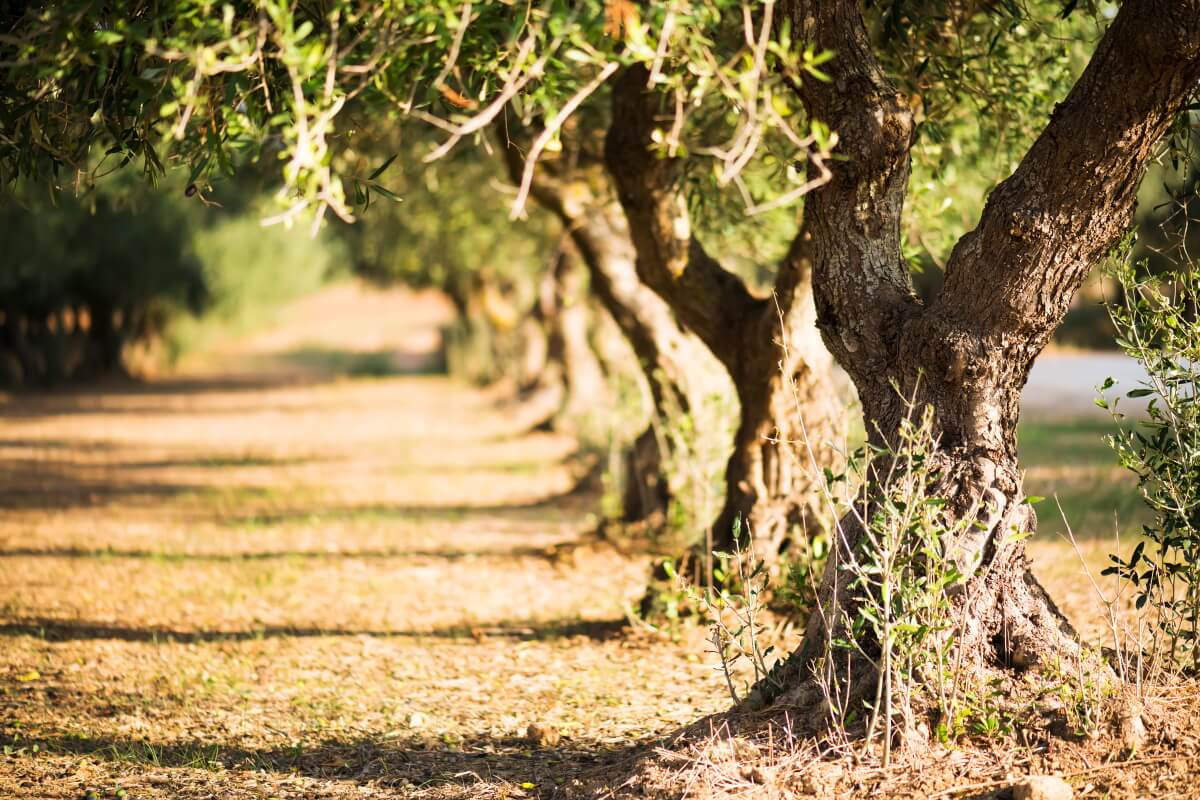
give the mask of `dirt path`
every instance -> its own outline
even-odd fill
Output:
[[[0,405],[0,743],[0,797],[47,798],[114,797],[121,788],[138,798],[449,796],[544,796],[572,775],[622,757],[629,747],[727,706],[722,681],[694,633],[681,642],[625,629],[624,608],[642,589],[647,565],[608,552],[566,547],[591,527],[595,498],[570,494],[578,476],[572,439],[532,430],[538,410],[498,406],[495,397],[436,376],[335,377],[330,373],[425,366],[447,311],[432,298],[340,287],[291,310],[272,331],[227,348],[182,376],[150,384],[4,398]]]
[[[536,409],[499,408],[491,397],[436,376],[342,379],[320,377],[323,368],[390,350],[377,331],[390,325],[391,344],[410,364],[437,341],[430,331],[442,312],[417,297],[371,295],[343,288],[283,320],[279,329],[217,357],[231,377],[200,376],[95,391],[7,398],[0,407],[0,506],[0,759],[0,797],[79,798],[89,789],[106,798],[125,787],[133,797],[362,797],[410,793],[427,784],[446,784],[437,792],[480,796],[541,788],[646,736],[669,730],[725,704],[716,675],[696,657],[697,648],[622,634],[623,608],[641,589],[646,565],[608,553],[560,549],[592,525],[593,498],[572,497],[574,442],[559,435],[529,432]],[[531,723],[550,731],[540,744],[523,739]]]

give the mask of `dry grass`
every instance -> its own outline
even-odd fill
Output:
[[[1076,770],[1116,756],[1092,741],[1026,755],[982,744],[941,753],[918,773],[856,771],[852,764],[813,760],[814,750],[760,724],[742,746],[717,729],[648,762],[636,761],[663,737],[727,706],[727,696],[698,630],[660,637],[624,627],[623,610],[641,592],[647,564],[601,548],[572,546],[594,525],[595,498],[571,493],[583,469],[568,437],[530,431],[541,410],[498,404],[496,396],[426,375],[348,380],[296,362],[296,352],[376,352],[402,341],[400,367],[422,368],[421,353],[437,344],[430,331],[445,316],[429,299],[344,289],[307,304],[281,328],[225,351],[196,373],[149,384],[4,398],[0,406],[0,508],[0,797],[79,798],[88,790],[143,798],[550,797],[560,789],[617,788],[640,762],[639,787],[669,798],[689,787],[696,793],[904,796],[1029,768]],[[1033,549],[1070,613],[1095,615],[1094,602],[1065,545],[1049,539]],[[1118,775],[1149,797],[1159,770],[1175,792],[1196,765],[1181,756]],[[1122,787],[1100,772],[1079,778],[1099,793]],[[1196,732],[1173,733],[1183,754]]]
[[[581,473],[573,440],[531,431],[540,410],[497,406],[495,398],[428,375],[352,381],[290,369],[294,349],[326,333],[323,348],[353,350],[344,321],[370,331],[361,306],[337,294],[321,321],[255,338],[239,357],[267,375],[197,376],[92,391],[11,397],[4,401],[0,507],[0,735],[11,752],[0,760],[0,796],[78,797],[89,787],[105,795],[122,786],[140,797],[360,796],[436,783],[502,785],[539,784],[568,764],[590,763],[723,706],[714,676],[689,646],[631,636],[624,631],[623,607],[642,589],[646,566],[606,550],[563,548],[593,526],[594,499],[570,494]],[[393,321],[415,306],[411,297],[368,306]],[[560,733],[553,749],[525,739],[530,723]]]

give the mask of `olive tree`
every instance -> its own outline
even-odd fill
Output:
[[[962,541],[943,544],[965,564],[965,590],[956,595],[964,613],[956,644],[970,662],[1022,668],[1080,652],[1073,632],[1029,568],[1023,539],[1035,529],[1036,515],[1023,494],[1016,439],[1020,394],[1032,364],[1065,314],[1072,297],[1088,272],[1131,227],[1139,183],[1165,135],[1179,122],[1200,81],[1200,5],[1192,0],[1126,2],[1120,7],[1070,91],[1059,100],[1013,173],[993,187],[974,228],[957,241],[946,263],[944,284],[929,303],[918,301],[902,251],[901,228],[917,126],[913,107],[884,67],[858,3],[849,0],[815,3],[789,0],[780,5],[798,41],[839,54],[825,66],[831,80],[799,82],[795,88],[807,112],[838,132],[840,160],[831,162],[832,179],[806,197],[803,227],[796,239],[795,257],[812,274],[819,326],[829,350],[855,381],[873,441],[886,447],[900,429],[908,401],[932,407],[938,472],[936,493],[947,501],[949,517],[974,516],[981,524],[960,528]],[[803,681],[831,638],[843,636],[844,609],[854,601],[831,565],[819,593],[827,613],[811,616],[804,643],[784,667],[783,686]],[[838,546],[843,559],[859,544],[854,520],[845,520]]]
[[[513,119],[534,132],[520,152],[514,213],[536,192],[544,155],[571,151],[569,122],[607,97],[612,101],[603,158],[622,210],[637,274],[730,371],[743,401],[743,434],[731,465],[732,485],[754,501],[738,509],[772,539],[772,519],[793,520],[794,494],[820,473],[789,474],[773,447],[800,442],[819,467],[825,421],[837,418],[821,378],[829,364],[812,330],[857,387],[868,437],[882,450],[893,445],[912,404],[932,408],[937,484],[930,490],[946,501],[946,530],[966,533],[941,545],[965,564],[958,645],[973,662],[1019,667],[1078,650],[1074,635],[1028,568],[1023,542],[1036,520],[1022,492],[1016,444],[1020,388],[1089,270],[1130,227],[1138,185],[1161,141],[1194,97],[1200,75],[1200,7],[1195,0],[1129,0],[1110,18],[1094,4],[965,4],[892,0],[863,7],[855,0],[637,4],[620,0],[546,3],[536,7],[446,2],[391,5],[329,0],[305,5],[263,0],[250,9],[195,0],[128,4],[120,14],[81,0],[24,10],[4,20],[0,173],[71,181],[117,162],[139,160],[152,176],[173,160],[189,165],[196,185],[247,156],[276,155],[282,163],[281,222],[331,213],[350,219],[356,206],[387,190],[372,172],[348,170],[340,154],[357,117],[420,119],[445,137],[424,159],[437,160],[467,139],[489,147],[488,133]],[[944,283],[926,302],[914,291],[904,217],[915,143],[935,130],[937,81],[966,85],[1004,61],[1007,41],[1021,25],[1058,14],[1094,17],[1104,31],[1081,72],[1047,116],[1011,174],[992,188],[977,221],[945,257]],[[738,198],[751,215],[803,201],[803,214],[773,275],[772,295],[757,295],[703,247],[693,216],[696,195]],[[804,682],[831,640],[846,638],[856,599],[839,578],[838,564],[859,548],[862,530],[844,518],[805,641],[775,676],[787,689]],[[991,105],[973,111],[980,126],[995,115]],[[1056,92],[1032,85],[1018,95]],[[1023,72],[1011,55],[1005,74]]]
[[[153,180],[172,162],[188,166],[193,190],[203,198],[210,184],[246,160],[280,159],[283,179],[277,223],[337,216],[349,221],[374,198],[391,195],[385,176],[353,157],[355,132],[404,119],[430,125],[445,137],[422,160],[441,160],[466,139],[488,147],[487,132],[501,130],[517,188],[514,214],[532,197],[560,216],[590,272],[592,288],[633,345],[661,414],[670,395],[686,410],[691,389],[685,376],[707,348],[725,368],[737,388],[742,418],[727,470],[726,507],[712,528],[718,546],[728,549],[736,517],[744,518],[773,555],[794,531],[808,527],[818,468],[832,458],[828,442],[840,437],[842,413],[829,381],[831,362],[816,337],[806,281],[776,284],[777,300],[752,293],[729,273],[726,298],[738,306],[735,325],[694,306],[700,295],[662,281],[661,266],[635,255],[636,229],[647,220],[627,220],[595,146],[589,164],[572,163],[570,175],[549,166],[554,154],[589,150],[569,142],[583,114],[601,107],[614,75],[638,64],[679,110],[663,143],[673,152],[692,152],[688,163],[717,167],[711,177],[700,167],[661,191],[660,202],[680,207],[703,185],[738,186],[749,207],[759,210],[791,205],[826,173],[807,174],[803,159],[828,144],[796,122],[775,60],[814,71],[822,57],[812,50],[791,54],[772,51],[770,14],[760,19],[753,4],[732,0],[640,7],[628,2],[552,2],[530,9],[466,2],[376,5],[344,0],[299,4],[268,0],[247,8],[198,0],[179,0],[167,6],[131,3],[120,12],[83,1],[12,12],[4,24],[11,35],[2,43],[7,77],[0,103],[11,122],[10,135],[0,142],[0,176],[79,183],[128,163],[138,163]],[[772,151],[782,187],[763,198],[748,183],[751,167]],[[648,475],[662,459],[649,433],[638,440]],[[794,425],[796,403],[804,407],[805,427]],[[734,339],[753,349],[744,359]],[[525,129],[526,150],[513,151]],[[748,98],[754,112],[739,120]]]

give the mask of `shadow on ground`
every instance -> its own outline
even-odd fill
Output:
[[[402,737],[361,739],[348,741],[328,740],[314,744],[284,743],[277,747],[248,748],[232,743],[195,741],[158,744],[142,740],[66,735],[39,737],[0,736],[0,743],[14,750],[80,756],[147,769],[178,768],[218,770],[250,770],[324,780],[348,781],[400,788],[410,787],[459,786],[467,793],[483,784],[510,784],[536,790],[540,798],[556,797],[573,783],[600,771],[610,776],[629,769],[652,746],[652,739],[619,746],[598,747],[594,742],[574,742],[564,738],[554,747],[540,747],[526,738],[472,734],[452,743],[424,740],[406,731]]]
[[[329,379],[318,376],[287,374],[283,375],[204,377],[178,377],[162,380],[146,381],[129,378],[96,382],[52,388],[23,389],[9,393],[10,401],[0,404],[0,418],[31,418],[86,414],[145,414],[148,408],[143,404],[129,401],[195,397],[207,394],[256,394],[281,388],[306,387],[327,383]],[[197,403],[185,408],[176,409],[178,413],[203,413]],[[167,407],[155,407],[155,413],[168,413],[174,409]],[[215,410],[224,413],[234,409],[224,406]]]
[[[479,504],[448,503],[443,505],[382,503],[350,505],[288,504],[288,493],[272,487],[249,484],[212,485],[165,480],[148,480],[128,475],[129,471],[144,467],[176,466],[219,470],[229,468],[302,466],[315,458],[276,459],[232,456],[201,457],[154,462],[92,464],[53,458],[8,457],[0,463],[0,484],[6,488],[0,495],[0,509],[51,510],[97,507],[128,499],[161,500],[190,496],[205,500],[236,500],[243,506],[257,500],[270,507],[241,513],[218,513],[221,523],[235,528],[320,521],[333,522],[427,518],[462,519],[470,515],[501,517],[538,516],[557,507],[587,499],[595,489],[595,474],[587,459],[578,455],[568,458],[574,471],[583,473],[570,486],[548,495],[514,502]],[[292,494],[307,499],[312,496],[312,487],[303,486]],[[439,472],[438,467],[425,467],[424,474]],[[0,439],[0,451],[7,444]]]
[[[628,627],[627,619],[588,621],[506,621],[457,625],[429,630],[384,630],[275,626],[238,630],[187,630],[150,626],[125,626],[109,623],[43,618],[28,618],[0,624],[0,637],[29,636],[55,642],[103,640],[162,643],[192,643],[251,641],[277,638],[356,637],[402,638],[479,639],[490,637],[535,640],[569,639],[578,637],[601,641],[612,639],[622,635]]]
[[[267,357],[270,361],[305,370],[314,370],[335,376],[352,377],[383,377],[407,375],[438,375],[447,373],[447,360],[444,351],[430,352],[386,348],[372,351],[349,350],[315,345],[309,345]]]
[[[159,480],[135,480],[124,477],[112,480],[97,476],[98,468],[65,461],[33,458],[6,458],[0,466],[0,484],[5,487],[0,496],[0,509],[42,509],[61,510],[66,508],[93,507],[131,498],[170,498],[193,492],[204,491],[205,487],[185,483]]]
[[[344,559],[348,560],[409,559],[429,560],[438,559],[451,561],[490,558],[504,559],[523,558],[542,558],[555,561],[564,550],[570,549],[574,542],[541,546],[520,546],[465,550],[422,550],[395,548],[331,551],[315,550],[239,552],[229,553],[193,553],[136,549],[67,547],[29,548],[9,548],[0,550],[0,559],[25,558],[110,559],[136,559],[162,561],[234,563],[252,561],[299,559],[325,560]]]

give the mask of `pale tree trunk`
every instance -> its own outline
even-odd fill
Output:
[[[909,150],[915,130],[911,113],[876,61],[856,1],[784,1],[784,12],[807,46],[838,53],[830,63],[831,83],[805,79],[797,89],[808,113],[838,131],[840,160],[831,163],[832,180],[806,198],[804,231],[794,248],[800,260],[811,265],[820,329],[829,348],[857,385],[868,432],[876,445],[894,446],[908,400],[933,409],[938,477],[934,491],[948,502],[947,520],[981,520],[941,548],[968,569],[962,590],[955,593],[953,617],[962,621],[954,641],[968,664],[984,668],[1029,668],[1054,658],[1081,658],[1076,635],[1030,571],[1022,534],[1034,532],[1037,517],[1023,495],[1016,445],[1020,393],[1035,357],[1046,344],[1088,271],[1130,226],[1138,187],[1155,147],[1200,81],[1200,2],[1127,1],[1098,46],[1088,67],[1015,171],[992,192],[976,229],[959,241],[947,264],[945,285],[927,307],[916,299],[900,247],[900,218],[909,175]],[[855,610],[838,568],[860,544],[854,519],[847,518],[819,592],[821,613],[811,614],[803,643],[757,697],[769,700],[780,683],[789,695],[800,692],[832,640],[848,634],[843,621]]]
[[[727,468],[725,506],[711,527],[711,547],[723,551],[734,550],[735,519],[754,536],[756,556],[772,569],[797,536],[808,537],[815,523],[813,513],[823,468],[833,466],[845,432],[844,404],[837,394],[832,360],[822,344],[815,323],[809,267],[791,252],[779,266],[771,297],[755,297],[739,278],[722,267],[692,234],[685,200],[679,190],[678,164],[650,151],[663,98],[647,88],[647,71],[633,66],[619,77],[613,89],[613,116],[606,142],[606,163],[617,184],[620,201],[630,224],[640,277],[669,304],[686,327],[697,335],[722,364],[735,385],[740,405],[739,426]],[[707,558],[702,546],[696,555]]]
[[[560,363],[552,356],[554,318],[556,311],[554,304],[554,270],[552,266],[545,271],[540,281],[536,298],[520,328],[522,347],[519,368],[519,388],[523,398],[562,381]]]
[[[590,272],[592,293],[613,319],[634,351],[647,386],[653,409],[645,429],[636,437],[626,453],[624,474],[623,519],[626,523],[652,522],[655,527],[663,523],[671,498],[667,465],[669,444],[663,428],[675,424],[678,416],[692,411],[703,380],[699,379],[709,362],[700,343],[684,331],[664,303],[637,278],[629,237],[619,208],[610,200],[603,208],[592,208],[590,214],[575,216],[572,233],[585,262],[593,266]]]
[[[532,198],[559,217],[587,272],[591,293],[607,311],[632,348],[651,395],[654,416],[659,424],[670,424],[675,414],[688,412],[699,386],[696,376],[706,363],[704,347],[682,328],[665,302],[639,280],[635,266],[635,256],[626,221],[612,194],[609,181],[597,159],[587,154],[588,144],[563,137],[568,146],[559,159],[539,162],[532,188]],[[664,438],[655,433],[655,419],[635,440],[627,457],[624,521],[661,525],[670,500],[669,480],[664,471],[667,460]],[[506,139],[504,151],[514,179],[524,170],[523,152]],[[505,135],[517,135],[510,127]]]
[[[592,311],[588,304],[586,274],[569,239],[564,237],[541,278],[534,303],[521,325],[522,353],[520,360],[521,394],[525,399],[538,394],[555,398],[548,403],[555,409],[543,427],[573,427],[585,414],[604,413],[608,391],[604,370],[591,342]]]
[[[675,400],[675,395],[666,396],[661,382],[651,383],[639,367],[632,371],[629,364],[641,362],[627,338],[607,309],[618,305],[610,297],[606,305],[596,298],[596,320],[599,324],[593,333],[601,359],[614,381],[641,380],[641,384],[651,393],[650,419],[622,454],[621,477],[621,522],[637,525],[653,519],[656,527],[664,520],[672,495],[667,473],[669,465],[662,459],[671,446],[665,437],[664,424],[687,407],[688,399]]]
[[[562,363],[566,387],[566,394],[562,411],[568,418],[577,418],[591,411],[601,412],[603,407],[601,400],[607,393],[605,376],[590,341],[591,315],[588,307],[586,275],[570,242],[564,242],[554,266],[554,280],[556,316],[552,338],[556,340],[556,354]]]

